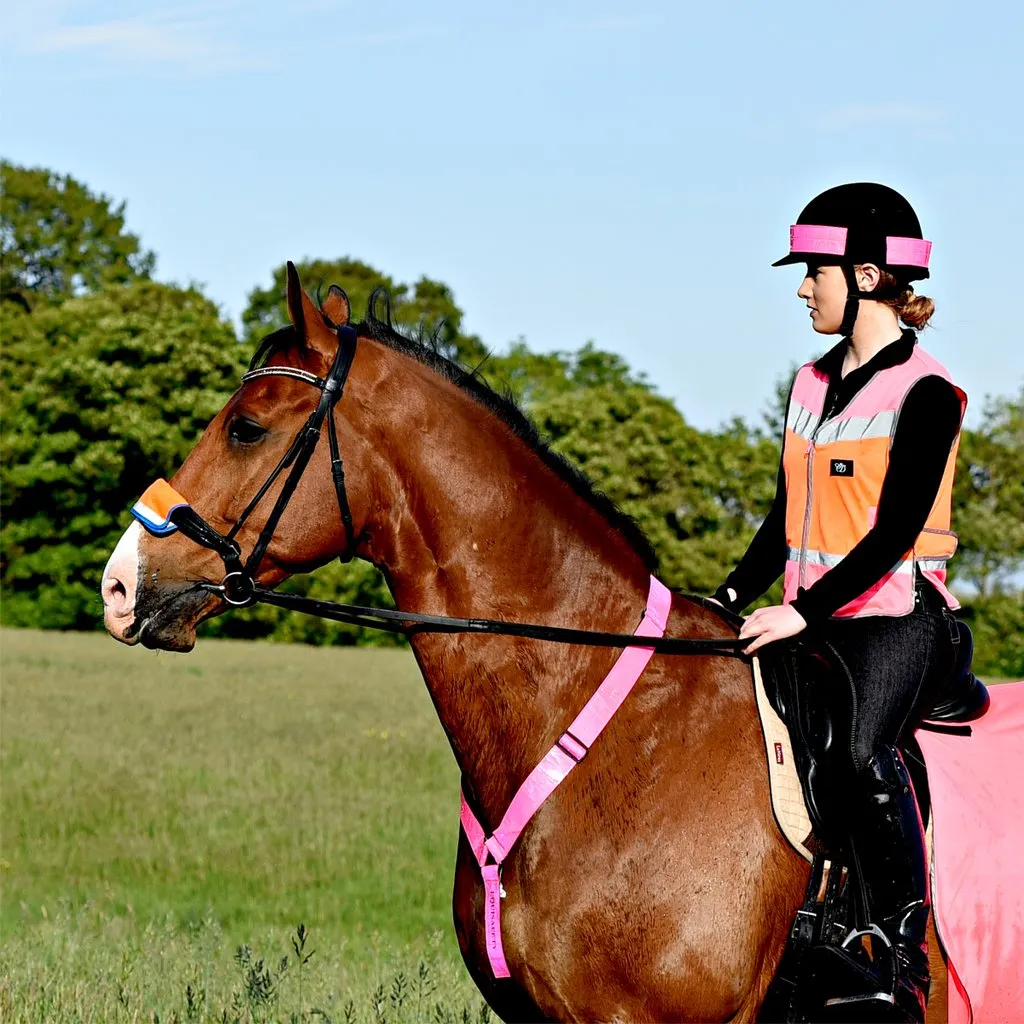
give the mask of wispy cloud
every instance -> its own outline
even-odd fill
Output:
[[[266,66],[269,62],[266,55],[251,52],[225,39],[232,20],[223,7],[201,12],[191,9],[166,9],[130,17],[89,22],[71,22],[69,4],[49,3],[31,19],[22,21],[15,45],[23,52],[42,54],[77,53],[96,56],[107,69],[144,66],[160,66],[193,74],[210,74],[246,68]]]
[[[436,40],[448,35],[448,29],[440,25],[416,25],[392,30],[384,29],[377,31],[355,31],[345,36],[346,46],[357,47],[379,47],[400,46],[412,43],[420,43],[430,40]]]
[[[623,35],[639,31],[656,31],[663,25],[662,19],[648,15],[587,13],[581,16],[555,16],[549,24],[564,32],[571,33]]]
[[[818,122],[822,130],[836,133],[859,127],[901,127],[915,138],[934,140],[944,136],[944,124],[942,114],[934,109],[911,104],[894,102],[878,104],[853,104],[830,109],[821,115]]]

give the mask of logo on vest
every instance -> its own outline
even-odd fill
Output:
[[[830,462],[830,476],[854,477],[854,461],[851,459],[832,459]]]

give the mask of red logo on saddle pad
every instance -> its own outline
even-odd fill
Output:
[[[780,765],[784,764],[784,758],[783,747],[781,743],[777,742],[774,744],[776,761]]]

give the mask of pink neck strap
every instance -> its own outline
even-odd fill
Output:
[[[520,786],[497,828],[489,837],[462,795],[460,821],[480,868],[485,890],[485,924],[487,953],[495,978],[510,977],[503,949],[501,934],[500,901],[504,894],[500,881],[502,863],[535,813],[555,789],[580,762],[631,691],[654,653],[652,647],[630,647],[623,650],[609,673],[576,718]],[[671,607],[672,593],[652,575],[645,614],[634,636],[663,637]]]

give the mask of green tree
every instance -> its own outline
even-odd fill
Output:
[[[249,354],[211,302],[196,291],[143,282],[44,308],[30,315],[14,310],[6,318],[0,397],[4,412],[2,438],[0,560],[3,624],[49,628],[95,629],[103,625],[99,585],[103,566],[128,520],[128,510],[150,479],[172,475],[235,388]],[[201,627],[204,634],[309,643],[395,645],[401,639],[263,606],[220,617]],[[392,603],[381,575],[367,563],[333,565],[287,582],[283,589],[324,599],[386,606]]]
[[[230,324],[221,319],[214,305],[195,290],[183,290],[147,281],[109,290],[25,314],[7,316],[0,393],[3,409],[1,572],[4,623],[54,628],[97,628],[102,612],[98,589],[103,565],[128,520],[127,511],[147,482],[159,475],[169,476],[184,459],[207,424],[236,387],[245,357]]]
[[[141,249],[138,237],[125,230],[124,203],[116,205],[109,196],[95,194],[73,177],[40,168],[25,168],[2,160],[0,167],[3,195],[0,211],[0,293],[5,301],[15,302],[27,311],[41,302],[57,302],[111,285],[149,277],[156,261],[153,253]]]
[[[493,355],[483,364],[482,373],[489,383],[501,391],[507,391],[527,409],[558,395],[589,388],[604,387],[652,389],[643,374],[634,373],[621,356],[598,349],[591,341],[577,351],[532,352],[522,338],[511,345],[507,354]]]
[[[763,407],[761,417],[764,431],[771,436],[781,440],[784,435],[786,415],[790,391],[796,374],[799,368],[797,364],[792,364],[789,371],[775,379],[771,395]]]
[[[1017,396],[992,399],[987,402],[981,426],[976,430],[964,430],[961,441],[954,495],[954,526],[959,536],[959,553],[951,564],[960,580],[965,581],[983,595],[1000,593],[1010,585],[1010,581],[1024,570],[1024,392],[1024,388]]]
[[[392,320],[397,326],[416,329],[422,326],[430,332],[439,328],[438,340],[443,352],[469,365],[475,365],[485,358],[486,350],[479,337],[462,333],[463,312],[456,304],[452,290],[443,283],[422,276],[413,286],[399,282],[361,261],[346,257],[336,260],[307,260],[296,265],[304,285],[311,293],[337,283],[349,296],[354,321],[362,318],[367,309],[371,293],[381,288],[390,296]],[[286,300],[286,266],[282,264],[273,271],[270,288],[253,288],[248,297],[248,304],[241,316],[245,340],[251,342],[288,323]]]
[[[536,405],[534,413],[543,430],[553,439],[554,447],[578,464],[591,479],[641,525],[660,556],[662,578],[667,584],[692,592],[712,593],[742,554],[773,500],[778,450],[772,442],[754,435],[739,420],[717,434],[699,431],[687,424],[671,401],[641,386],[602,385],[565,391]]]
[[[966,620],[972,631],[975,644],[974,669],[979,675],[1018,680],[1024,679],[1024,599],[1019,591],[980,596],[966,603],[958,616]]]

